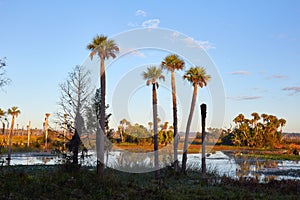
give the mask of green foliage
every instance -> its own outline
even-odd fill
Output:
[[[169,130],[160,130],[158,133],[158,140],[159,144],[163,144],[165,145],[169,144],[173,141],[174,135],[173,131]]]
[[[257,113],[252,113],[253,119],[249,119],[245,118],[243,114],[239,114],[233,121],[235,122],[236,126],[233,130],[229,129],[223,131],[222,138],[222,144],[241,146],[256,147],[273,147],[281,143],[282,135],[282,128],[286,122],[284,119],[279,119],[275,116],[272,115],[262,114],[261,119]]]
[[[144,126],[139,124],[131,125],[129,122],[124,130],[123,127],[119,127],[119,135],[121,131],[124,138],[124,142],[131,143],[142,144],[149,143],[153,143],[153,130],[149,130]],[[164,126],[158,133],[158,143],[163,145],[167,145],[173,141],[174,134],[172,130],[168,130],[166,126]]]

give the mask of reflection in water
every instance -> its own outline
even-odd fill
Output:
[[[271,179],[280,179],[284,178],[295,179],[299,177],[300,171],[300,163],[297,161],[282,161],[266,160],[250,157],[246,157],[236,156],[232,154],[224,153],[220,151],[217,151],[211,154],[207,154],[206,165],[207,163],[207,171],[221,176],[225,175],[237,179],[250,177],[255,178],[260,181],[268,181]],[[154,157],[153,153],[135,153],[118,150],[109,152],[108,161],[107,159],[108,167],[123,171],[129,172],[140,173],[152,171],[154,170]],[[48,165],[63,164],[64,159],[55,155],[50,155],[27,153],[22,154],[13,154],[12,156],[11,165]],[[159,152],[160,167],[164,167],[169,166],[172,162],[173,154],[171,148]],[[201,154],[188,154],[188,160],[187,167],[196,170],[201,170]],[[84,160],[80,159],[81,165],[90,166],[96,166],[96,154],[94,151],[90,151],[88,155]],[[3,155],[0,159],[4,160],[7,156]],[[181,160],[181,153],[178,157],[179,163]],[[289,171],[295,171],[291,174]],[[107,158],[105,157],[105,163]]]
[[[37,157],[37,160],[40,160],[44,163],[42,164],[46,164],[45,165],[53,159],[53,158],[48,156],[44,156],[42,157]]]
[[[140,153],[125,151],[112,151],[109,156],[108,167],[110,167],[118,170],[127,172],[140,173],[149,172],[154,170],[154,152]],[[159,151],[159,164],[160,168],[166,167],[172,163],[173,154],[171,149],[166,148]]]
[[[244,158],[242,161],[238,161],[238,160],[235,161],[237,164],[236,174],[237,178],[241,179],[242,178],[246,178],[250,177],[255,178],[260,181],[269,181],[269,179],[270,177],[266,177],[263,173],[259,173],[262,172],[264,170],[272,171],[277,170],[279,170],[278,166],[278,162],[273,160],[260,160],[251,158],[251,159]],[[270,178],[272,179],[276,179],[279,177],[272,177]]]
[[[249,178],[254,178],[261,182],[269,182],[270,180],[289,179],[299,179],[300,166],[298,161],[287,161],[271,160],[267,160],[259,158],[250,157],[232,156],[233,160],[234,159],[237,166],[236,171],[236,178],[241,179]]]

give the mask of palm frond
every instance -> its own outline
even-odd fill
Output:
[[[160,68],[156,68],[156,66],[151,66],[147,68],[147,71],[144,71],[142,74],[143,77],[146,81],[146,85],[149,85],[150,83],[154,84],[158,84],[157,83],[158,78],[160,81],[160,79],[164,80],[164,76],[162,74],[162,70]]]
[[[87,49],[91,51],[90,56],[92,60],[97,53],[99,57],[103,57],[105,59],[111,58],[109,57],[115,58],[117,53],[119,52],[119,48],[118,47],[115,43],[114,40],[109,40],[106,36],[102,35],[96,35],[93,39],[91,43],[87,45]]]
[[[180,59],[178,55],[174,54],[169,54],[171,55],[166,56],[162,62],[161,65],[162,68],[167,70],[169,71],[180,70],[184,68],[185,66],[185,62],[181,59]]]
[[[194,67],[192,67],[188,70],[186,72],[183,77],[185,79],[194,85],[196,84],[200,86],[201,87],[206,86],[208,81],[211,79],[211,76],[206,74],[206,72],[205,68],[196,66]]]

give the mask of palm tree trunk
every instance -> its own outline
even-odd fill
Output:
[[[172,95],[173,103],[173,119],[174,137],[174,170],[176,174],[179,172],[178,159],[178,155],[177,151],[178,147],[178,138],[179,140],[178,133],[178,129],[177,125],[178,121],[177,116],[177,109],[176,94],[175,77],[175,73],[173,69],[171,76]]]
[[[191,105],[189,116],[188,118],[186,130],[184,144],[183,154],[182,161],[182,172],[185,173],[186,173],[186,169],[187,155],[188,142],[190,129],[191,123],[192,120],[195,107],[197,96],[198,85],[196,84],[194,84],[194,88],[192,100]]]
[[[154,82],[152,91],[153,93],[153,116],[154,134],[154,156],[155,174],[155,179],[158,180],[159,180],[160,176],[158,154],[158,143],[157,126],[157,101],[156,86]]]
[[[15,117],[16,116],[12,115],[12,121],[10,130],[9,135],[9,141],[8,152],[8,156],[7,161],[8,159],[8,165],[10,165],[11,157],[11,152],[12,138],[14,126]]]
[[[104,58],[100,58],[100,85],[101,95],[100,114],[100,132],[98,132],[99,135],[100,136],[95,138],[99,140],[98,142],[95,143],[100,145],[96,147],[97,149],[97,172],[101,179],[103,180],[104,172],[104,141],[105,121],[105,99],[106,91],[105,86],[106,88],[105,81],[105,73]]]

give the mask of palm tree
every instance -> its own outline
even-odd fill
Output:
[[[263,122],[265,123],[269,121],[269,116],[267,114],[263,113],[264,114],[261,114],[262,119],[263,117]]]
[[[253,116],[253,128],[256,127],[257,127],[257,123],[260,119],[260,117],[258,113],[256,112],[254,112],[250,115]]]
[[[153,122],[148,122],[149,128],[150,132],[151,131],[153,124]]]
[[[278,121],[279,127],[280,125],[280,130],[277,134],[278,143],[279,142],[281,142],[282,138],[283,125],[284,127],[286,124],[286,120],[282,118],[281,117]]]
[[[177,152],[178,146],[178,137],[177,132],[178,134],[178,128],[177,123],[178,125],[177,112],[177,108],[176,93],[175,74],[175,70],[181,70],[183,69],[185,64],[183,60],[180,59],[178,55],[174,54],[171,54],[164,58],[164,59],[162,62],[161,67],[164,69],[166,69],[171,72],[171,82],[172,92],[173,112],[173,117],[174,137],[174,167],[175,173],[178,173],[179,169],[178,164],[178,156]]]
[[[8,159],[8,165],[10,164],[11,156],[11,151],[12,137],[14,128],[15,118],[19,116],[18,115],[22,112],[17,108],[19,107],[14,106],[11,108],[9,108],[7,113],[12,116],[11,127],[10,126],[9,139],[8,155],[7,161]]]
[[[97,35],[90,44],[87,45],[87,49],[91,51],[90,56],[92,60],[95,55],[97,55],[100,59],[100,77],[101,99],[101,104],[99,109],[100,111],[100,133],[97,133],[96,141],[97,157],[97,172],[99,176],[103,179],[104,171],[104,145],[105,123],[105,104],[106,87],[105,66],[105,60],[111,58],[109,57],[116,58],[116,53],[120,52],[118,47],[113,40],[108,39],[106,36],[101,35]]]
[[[186,172],[187,152],[188,141],[191,123],[192,121],[194,110],[196,102],[197,94],[198,90],[198,86],[202,87],[201,88],[207,85],[207,82],[211,79],[211,75],[207,75],[205,68],[196,66],[194,67],[192,67],[188,70],[186,72],[183,78],[192,83],[192,84],[194,88],[193,94],[190,111],[187,123],[185,137],[184,144],[184,148],[182,160],[182,172],[184,173]]]
[[[259,138],[261,137],[258,132],[258,122],[260,119],[260,117],[258,113],[257,112],[253,112],[251,115],[253,118],[252,123],[253,121],[252,126],[253,131],[254,129],[254,139],[256,142],[257,143],[258,143],[260,139]]]
[[[120,121],[121,128],[122,127],[120,132],[121,142],[124,142],[124,137],[126,129],[127,128],[130,126],[130,122],[124,118]]]
[[[48,128],[49,122],[48,121],[50,114],[51,113],[46,113],[45,116],[46,116],[45,119],[45,150],[48,150]]]
[[[31,121],[30,120],[27,126],[27,145],[28,149],[30,145],[30,140],[31,128],[30,130],[31,125]]]
[[[280,130],[280,131],[282,135],[282,130],[283,126],[287,125],[286,124],[286,120],[282,118],[280,120],[279,118]]]
[[[161,120],[158,116],[157,118],[157,123],[158,125],[161,121]]]
[[[155,172],[155,178],[158,180],[160,177],[159,165],[158,154],[158,144],[157,125],[157,96],[156,89],[158,89],[159,85],[157,81],[160,79],[164,80],[164,76],[162,75],[162,71],[161,69],[157,69],[154,65],[153,67],[148,67],[146,72],[143,72],[142,75],[145,80],[146,80],[146,84],[147,86],[151,84],[152,84],[152,91],[153,111],[153,119],[154,139],[154,154]]]
[[[0,107],[0,117],[2,124],[2,134],[4,135],[5,128],[5,124],[2,119],[2,117],[4,117],[6,113],[7,112],[3,111]]]
[[[236,118],[235,117],[233,121],[236,122],[234,123],[238,125],[238,129],[243,122],[244,122],[245,118],[243,114],[239,114]]]

